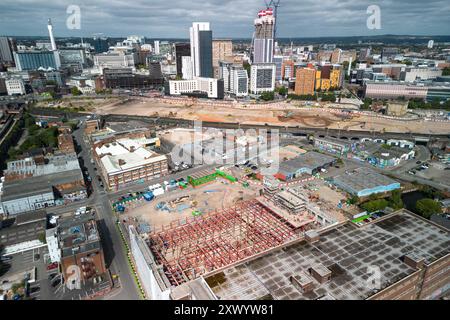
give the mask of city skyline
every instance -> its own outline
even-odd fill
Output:
[[[147,3],[142,0],[135,1],[133,7],[128,7],[124,1],[116,1],[112,3],[102,0],[97,0],[92,4],[87,1],[59,1],[56,5],[39,0],[26,0],[16,1],[6,0],[0,3],[1,20],[0,25],[1,34],[12,36],[45,36],[47,31],[45,27],[48,18],[52,19],[56,37],[88,37],[98,33],[113,37],[121,37],[130,34],[138,34],[151,38],[189,38],[188,28],[193,21],[209,21],[216,37],[241,38],[251,38],[253,33],[253,21],[259,10],[266,8],[263,0],[237,1],[230,1],[224,5],[222,1],[212,0],[191,3],[172,1],[169,8],[166,2],[158,0]],[[370,36],[390,34],[407,35],[450,35],[450,26],[446,21],[450,5],[444,1],[435,0],[428,2],[426,6],[418,0],[407,0],[394,2],[386,0],[376,3],[366,0],[357,3],[341,0],[326,0],[318,4],[311,0],[304,1],[300,4],[293,0],[283,0],[279,9],[278,37],[311,37]],[[66,26],[66,20],[70,15],[65,12],[70,5],[78,5],[81,10],[81,29],[70,30]],[[366,9],[371,5],[379,5],[381,12],[381,29],[368,29],[366,23],[369,16]]]

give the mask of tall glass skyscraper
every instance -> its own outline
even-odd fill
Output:
[[[193,77],[199,77],[212,78],[213,76],[212,42],[212,32],[210,29],[210,24],[207,22],[194,22],[192,27],[190,29],[190,42]]]

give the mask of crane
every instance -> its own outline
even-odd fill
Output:
[[[269,0],[271,1],[265,0],[266,7],[269,8],[273,8],[274,14],[274,16],[273,14],[275,20],[273,33],[274,43],[276,40],[276,35],[277,27],[276,29],[277,21],[277,14],[278,8],[280,5],[280,1],[282,0]]]

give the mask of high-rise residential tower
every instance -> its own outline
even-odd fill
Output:
[[[213,76],[212,46],[212,32],[210,29],[210,22],[194,22],[190,30],[190,43],[192,63],[192,71],[194,77],[201,77],[212,78]]]
[[[253,54],[252,63],[273,63],[274,45],[274,26],[275,20],[272,8],[269,8],[265,10],[261,10],[258,14],[258,18],[254,20],[255,30],[253,42]]]

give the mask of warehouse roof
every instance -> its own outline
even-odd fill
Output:
[[[311,151],[293,158],[293,159],[281,162],[279,172],[292,173],[298,171],[299,169],[306,168],[312,170],[318,169],[331,163],[336,159],[334,157],[323,154],[317,152]]]
[[[333,180],[337,185],[345,190],[350,193],[357,193],[363,190],[371,189],[376,188],[380,186],[386,186],[399,183],[395,180],[367,168],[359,168],[354,170],[338,176],[334,177]]]
[[[13,200],[40,194],[53,192],[53,186],[69,183],[83,179],[82,173],[80,169],[76,169],[40,176],[36,176],[14,181],[5,181],[3,187],[3,193],[1,197],[1,201],[6,201]]]

